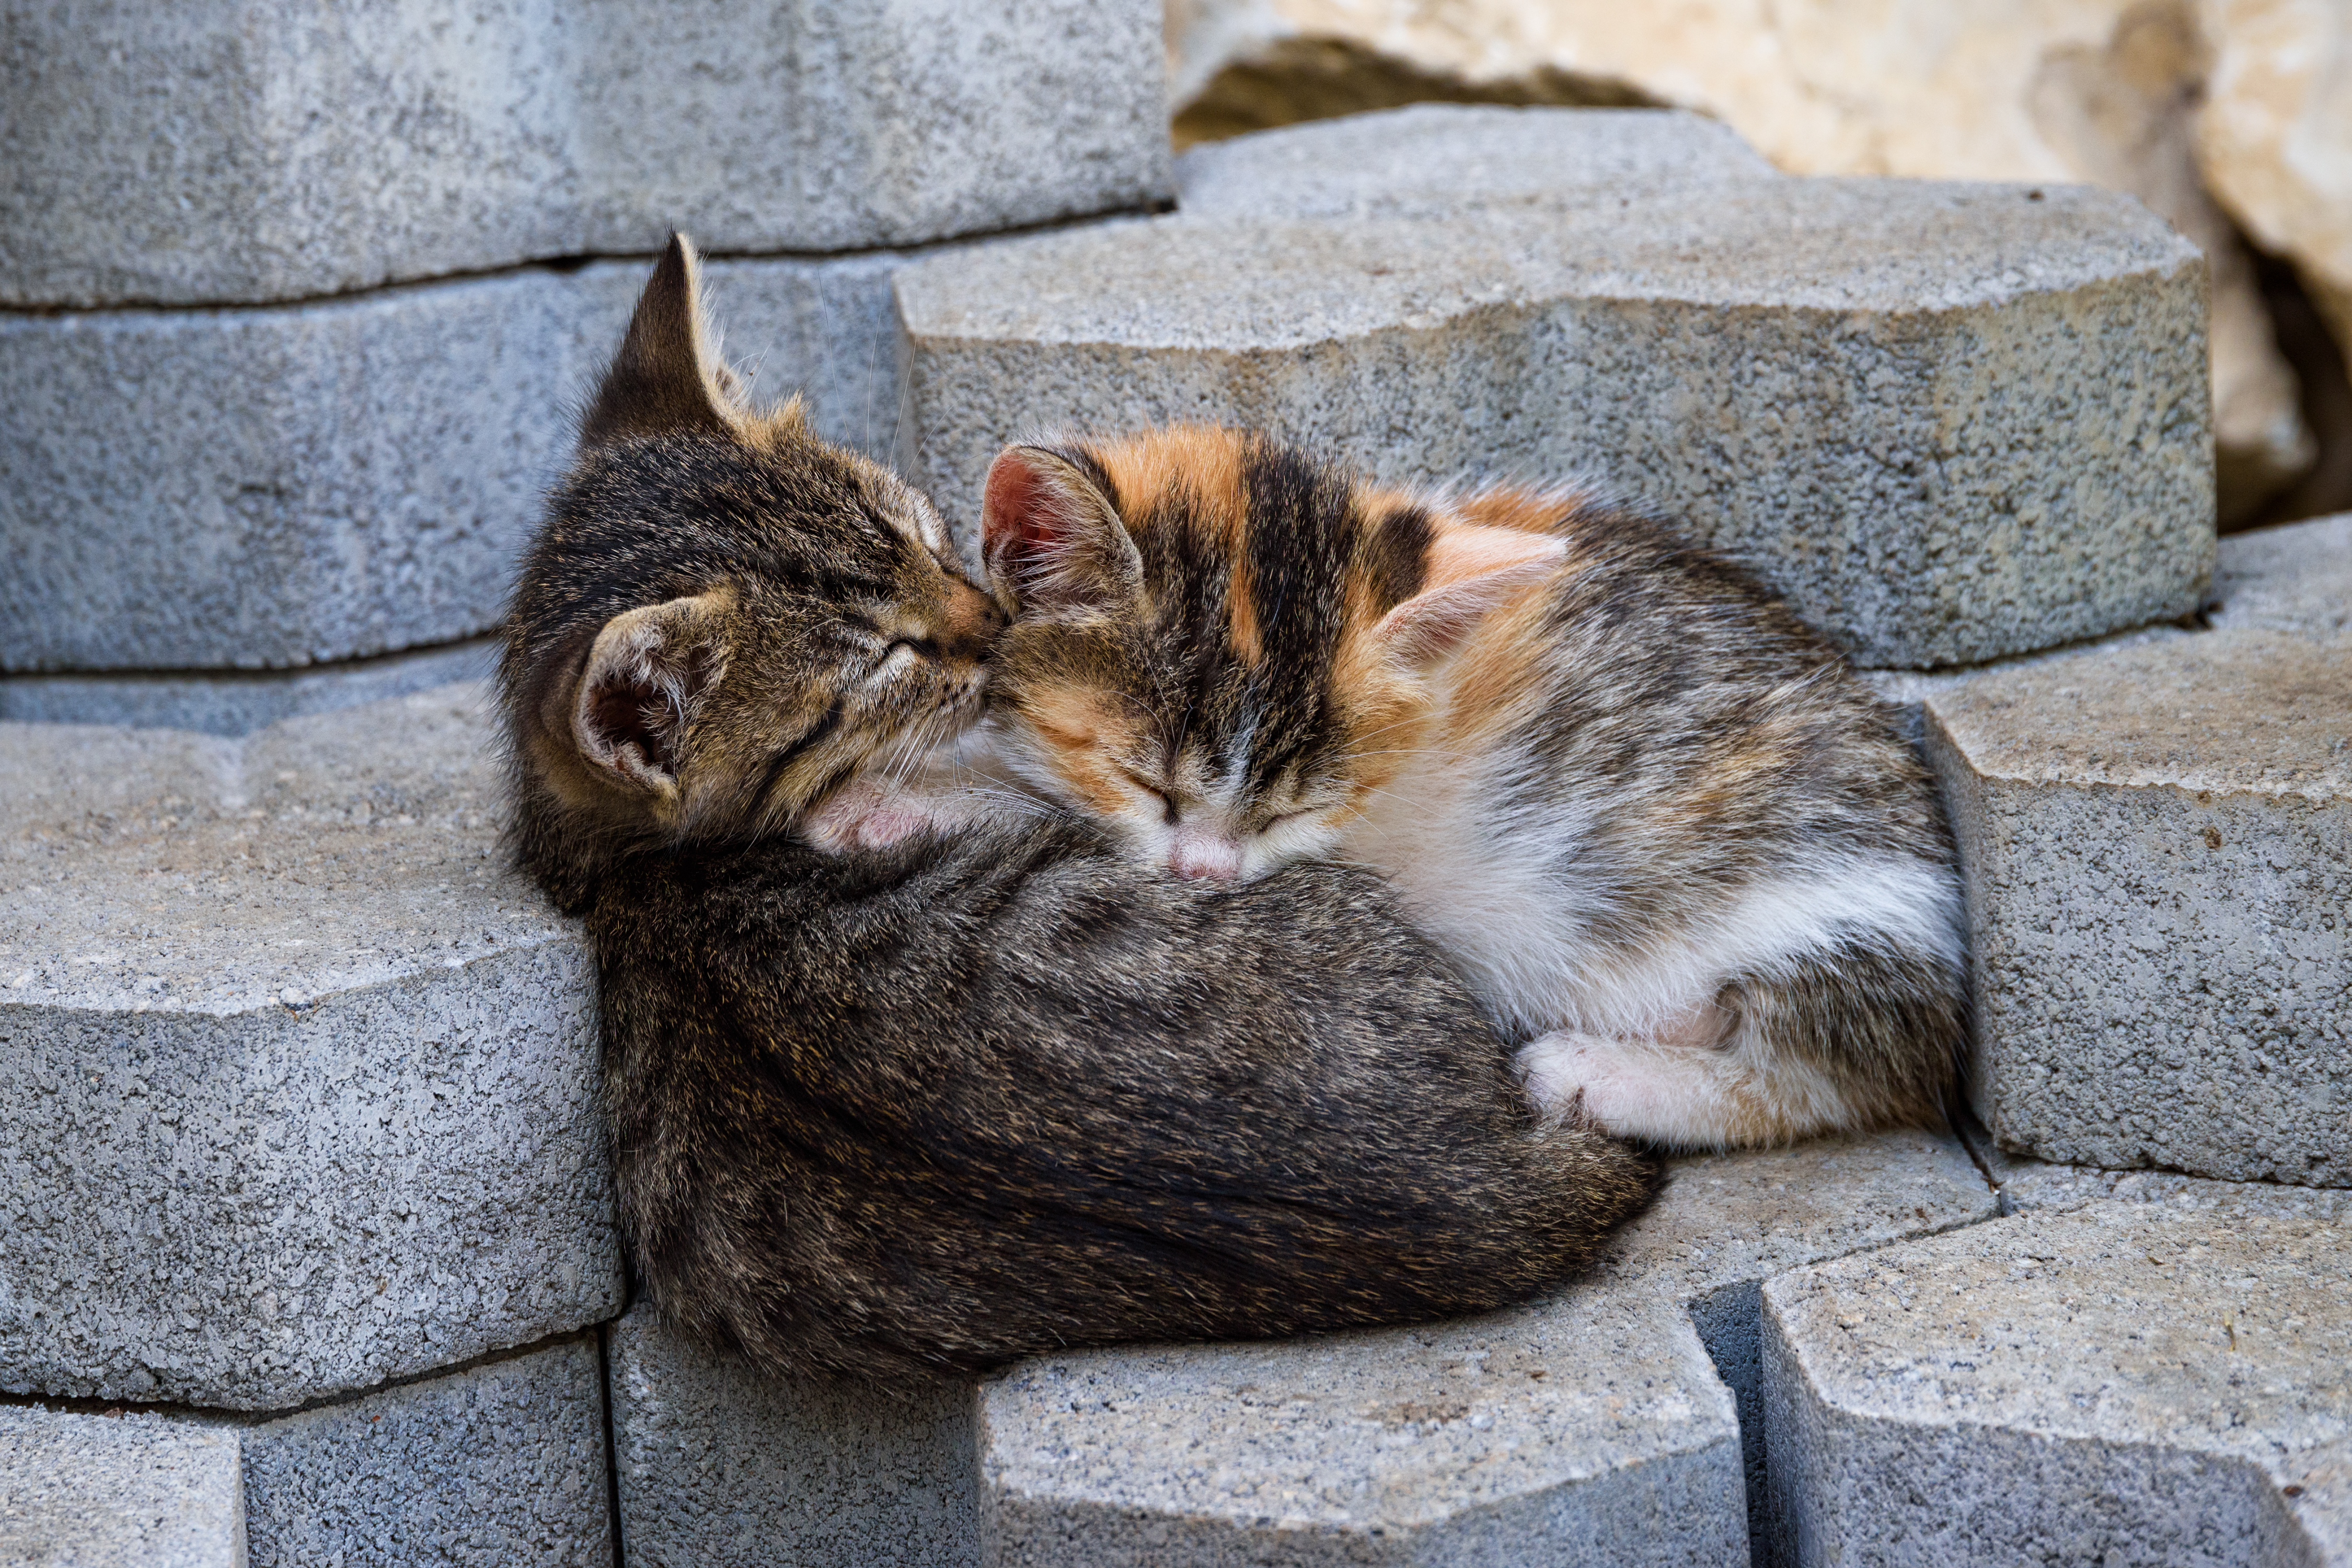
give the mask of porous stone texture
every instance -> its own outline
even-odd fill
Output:
[[[647,267],[621,261],[393,289],[347,300],[247,310],[129,310],[0,318],[0,670],[48,671],[257,669],[336,661],[471,637],[494,626],[542,495],[569,458],[573,408],[617,345]],[[727,348],[764,399],[806,393],[814,426],[828,437],[878,451],[897,426],[898,364],[888,273],[904,258],[885,252],[838,258],[709,262],[704,278]],[[236,710],[215,697],[190,691],[191,722]],[[75,693],[53,691],[8,702],[72,702]]]
[[[652,251],[673,225],[719,251],[827,251],[912,243],[1144,205],[1166,195],[1168,162],[1158,7],[1142,0],[882,0],[677,8],[640,0],[578,8],[535,0],[425,0],[324,10],[283,0],[205,0],[169,7],[43,0],[12,8],[0,91],[11,107],[0,144],[0,303],[20,306],[239,302],[303,298],[549,258]]]
[[[971,1384],[950,1382],[924,1391],[887,1391],[844,1383],[775,1381],[738,1361],[704,1352],[664,1327],[650,1308],[642,1304],[606,1330],[616,1474],[625,1558],[634,1568],[826,1568],[835,1564],[942,1568],[980,1563],[974,1506]]]
[[[1799,1263],[1990,1215],[1994,1197],[1961,1146],[1948,1138],[1906,1134],[1680,1163],[1659,1205],[1626,1231],[1594,1276],[1529,1307],[1428,1327],[1261,1343],[1122,1348],[1037,1358],[981,1386],[978,1431],[982,1536],[991,1564],[1050,1565],[1532,1562],[1608,1564],[1738,1561],[1749,1534],[1738,1388],[1717,1372],[1754,1366],[1754,1280]]]
[[[1664,110],[1589,110],[1426,104],[1277,130],[1193,148],[1176,161],[1175,178],[1179,213],[1193,217],[1325,218],[1378,216],[1444,217],[1465,210],[1569,203],[1590,205],[1727,182],[1774,178],[1775,170],[1727,127],[1696,114]]]
[[[2192,248],[2130,200],[2097,191],[1870,181],[1754,180],[1591,206],[1478,211],[1442,223],[1384,219],[1293,223],[1176,218],[1017,242],[913,264],[895,278],[909,373],[901,466],[968,530],[987,464],[1003,442],[1044,430],[1117,431],[1171,420],[1221,420],[1270,427],[1391,481],[1430,482],[1476,475],[1597,477],[1681,518],[1703,541],[1748,561],[1803,615],[1867,666],[1969,663],[2095,636],[2195,609],[2212,561],[2211,460],[2203,360],[2203,264]]]
[[[2318,1220],[2174,1211],[2153,1205],[2098,1203],[2063,1214],[2032,1214],[1785,1273],[1763,1286],[1767,1447],[1780,1562],[1801,1564],[1985,1564],[2098,1563],[2122,1568],[2352,1562],[2352,1229]]]
[[[36,1407],[0,1407],[0,1563],[20,1568],[245,1568],[248,1561],[238,1438],[233,1431],[195,1427],[151,1414],[69,1414]]]
[[[488,679],[495,669],[497,645],[488,638],[347,663],[292,670],[0,677],[0,721],[182,729],[238,737],[286,719],[372,702],[462,681]]]
[[[2352,1186],[2352,640],[2241,629],[2157,641],[1979,677],[1927,699],[1929,756],[1943,782],[1968,884],[1977,1039],[1973,1089],[1978,1112],[2003,1148],[2054,1161],[2315,1185]]]
[[[2352,512],[2229,536],[2221,541],[2209,600],[2208,618],[2215,628],[2285,631],[2321,638],[2352,634]]]
[[[302,1568],[331,1563],[346,1568],[404,1568],[425,1563],[472,1568],[607,1568],[614,1562],[600,1354],[593,1336],[584,1337],[243,1429],[250,1557],[255,1568]]]
[[[1972,1145],[1996,1184],[2006,1211],[2058,1210],[2108,1200],[2164,1205],[2168,1210],[2220,1214],[2252,1213],[2273,1217],[2305,1217],[2352,1225],[2352,1189],[2219,1181],[2159,1171],[2117,1171],[2043,1162],[2001,1151],[1979,1133]]]
[[[496,840],[499,790],[484,689],[464,685],[284,723],[239,741],[181,731],[0,724],[0,1103],[11,1107],[0,1142],[0,1389],[275,1410],[607,1319],[621,1305],[620,1255],[594,1096],[596,1044],[591,958],[580,935],[506,868]]]

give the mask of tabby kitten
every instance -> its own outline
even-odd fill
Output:
[[[1517,1060],[1537,1104],[1581,1110],[1618,1134],[1684,1148],[1725,1148],[1934,1118],[1954,1073],[1963,1030],[1963,959],[1953,855],[1925,773],[1838,656],[1740,570],[1584,491],[1496,489],[1458,497],[1378,490],[1297,449],[1233,431],[1192,427],[1109,443],[1010,447],[991,468],[983,501],[983,551],[994,585],[1018,609],[991,676],[1018,767],[1042,788],[1114,831],[1129,853],[1187,878],[1242,883],[1302,860],[1328,858],[1377,870],[1396,889],[1407,918],[1454,958],[1498,1028],[1526,1043]]]
[[[652,1300],[681,1329],[780,1371],[967,1374],[1038,1350],[1134,1338],[1266,1335],[1457,1314],[1514,1300],[1574,1270],[1655,1188],[1656,1166],[1585,1126],[1536,1118],[1510,1082],[1505,1050],[1441,960],[1400,921],[1375,879],[1335,868],[1303,868],[1219,899],[1133,867],[1084,824],[985,824],[877,848],[825,826],[834,802],[864,792],[846,822],[887,816],[901,770],[972,720],[998,610],[959,575],[931,508],[874,464],[815,439],[798,415],[748,412],[707,346],[690,247],[677,238],[656,268],[516,589],[503,664],[520,859],[566,910],[583,915],[598,960],[604,1097],[623,1220]]]

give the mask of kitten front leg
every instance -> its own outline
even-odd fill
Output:
[[[836,856],[856,850],[887,847],[924,830],[961,826],[965,816],[955,798],[857,780],[841,787],[800,822],[801,832],[813,846]]]
[[[1582,1116],[1614,1135],[1684,1151],[1710,1151],[1780,1144],[1854,1125],[1859,1117],[1832,1079],[1808,1064],[1781,1058],[1767,1071],[1737,1042],[1696,1041],[1681,1030],[1673,1038],[1624,1038],[1566,1030],[1544,1035],[1522,1048],[1514,1059],[1527,1093],[1540,1112]]]

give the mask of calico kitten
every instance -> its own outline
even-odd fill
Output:
[[[622,1214],[646,1285],[672,1322],[772,1367],[897,1376],[974,1372],[1034,1351],[1123,1339],[1279,1334],[1472,1311],[1516,1300],[1574,1270],[1655,1188],[1656,1167],[1582,1124],[1538,1119],[1510,1082],[1505,1050],[1441,960],[1400,921],[1375,879],[1335,868],[1302,868],[1222,899],[1135,868],[1084,824],[982,824],[877,848],[809,841],[833,800],[863,788],[887,801],[900,767],[972,717],[997,609],[958,574],[930,507],[870,462],[815,439],[797,414],[751,415],[715,368],[696,297],[694,254],[679,238],[658,265],[522,572],[503,660],[520,859],[566,910],[583,915],[598,959],[605,1102]]]
[[[1242,882],[1307,858],[1330,858],[1378,870],[1397,890],[1408,919],[1454,958],[1499,1028],[1518,1040],[1528,1090],[1544,1107],[1580,1106],[1613,1132],[1688,1149],[1748,1145],[1937,1117],[1963,1043],[1963,961],[1953,855],[1925,773],[1838,656],[1743,573],[1649,521],[1576,490],[1491,489],[1459,498],[1377,490],[1295,448],[1230,430],[1177,428],[1112,443],[1008,448],[991,468],[982,511],[992,581],[1019,608],[991,677],[1023,772],[1066,804],[1108,826],[1134,856],[1187,877]]]

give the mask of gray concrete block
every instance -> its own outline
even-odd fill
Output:
[[[770,1381],[744,1363],[701,1351],[666,1329],[642,1304],[606,1331],[616,1475],[626,1561],[634,1568],[826,1568],[835,1564],[940,1568],[980,1562],[974,1508],[971,1386],[961,1382],[903,1396],[846,1384]]]
[[[472,1568],[608,1568],[614,1560],[600,1352],[593,1335],[242,1429],[249,1541],[254,1568],[301,1568],[331,1563],[344,1568],[407,1568],[415,1563]]]
[[[2001,1151],[1979,1131],[1973,1146],[1996,1184],[2006,1211],[2069,1210],[2095,1202],[2116,1201],[2158,1205],[2170,1211],[2227,1215],[2245,1213],[2284,1218],[2305,1217],[2352,1226],[2352,1189],[2219,1181],[2165,1171],[2120,1171],[2043,1162]]]
[[[248,1563],[238,1437],[233,1431],[195,1427],[152,1414],[70,1414],[35,1407],[0,1407],[0,1564],[18,1568],[243,1568]]]
[[[2352,512],[2232,535],[2221,540],[2209,598],[2208,616],[2215,628],[2271,630],[2318,637],[2352,635]]]
[[[1763,1287],[1769,1466],[1783,1563],[1956,1565],[2094,1562],[2120,1568],[2352,1563],[2352,1230],[2321,1221],[2173,1211],[2148,1204],[2097,1204],[2065,1214],[2032,1214],[1793,1271]]]
[[[1480,210],[1442,223],[1381,218],[1300,224],[1180,217],[1010,244],[908,266],[895,279],[910,376],[900,463],[961,526],[971,526],[985,466],[1003,441],[1048,429],[1114,431],[1177,419],[1267,426],[1395,482],[1587,473],[1680,516],[1700,539],[1751,562],[1794,607],[1868,666],[1969,664],[2193,611],[2213,558],[2211,450],[2205,370],[2203,263],[2195,249],[2128,198],[2083,188],[1789,179],[1727,182],[1696,199],[1668,194],[1592,206]]]
[[[0,305],[34,306],[278,301],[583,253],[649,253],[674,225],[717,251],[827,251],[919,242],[1146,205],[1169,190],[1160,9],[1139,0],[886,0],[677,8],[641,1],[570,8],[528,0],[463,5],[442,0],[323,10],[282,0],[208,0],[169,7],[47,1],[13,9],[0,89],[12,110],[0,132]]]
[[[488,679],[495,670],[497,644],[487,638],[367,659],[289,670],[0,676],[0,722],[31,722],[191,730],[216,735],[240,736],[285,720],[389,699],[457,682]]]
[[[0,1140],[0,1389],[277,1409],[572,1330],[618,1311],[621,1263],[594,1093],[596,1045],[591,958],[579,933],[506,868],[496,840],[499,792],[482,689],[462,686],[285,723],[240,742],[182,731],[0,725],[0,1101],[12,1109]]]
[[[1740,1369],[1743,1334],[1753,1371],[1755,1280],[1801,1262],[1990,1216],[1994,1197],[1959,1144],[1947,1138],[1908,1134],[1680,1163],[1657,1208],[1630,1227],[1595,1277],[1524,1309],[1427,1327],[1268,1343],[1121,1348],[1034,1359],[981,1386],[979,1430],[982,1531],[992,1565],[1517,1562],[1629,1563],[1739,1561],[1748,1534],[1742,1432],[1734,1412],[1755,1394]]]
[[[0,669],[25,672],[280,668],[469,638],[494,626],[545,488],[570,456],[572,409],[617,344],[646,268],[614,263],[393,290],[355,300],[247,310],[144,310],[0,320],[0,597],[14,607],[0,624]],[[821,434],[875,450],[886,446],[898,420],[897,328],[887,281],[895,252],[824,260],[713,261],[705,273],[730,350],[767,398],[803,390]],[[115,714],[86,694],[54,689],[19,699],[44,719],[79,700],[88,718],[129,718],[167,700],[122,694]],[[209,729],[237,704],[187,689],[188,711],[172,721]]]
[[[1175,178],[1179,212],[1192,217],[1321,218],[1378,216],[1444,217],[1473,209],[1606,201],[1735,181],[1778,178],[1777,171],[1725,123],[1683,110],[1597,110],[1423,104],[1286,127],[1196,146],[1176,159]]]
[[[1942,780],[1964,866],[1974,960],[1976,1110],[2002,1148],[2055,1161],[2114,1168],[2160,1167],[2221,1179],[2352,1186],[2352,639],[2219,630],[1982,676],[1927,699],[1929,755]]]

